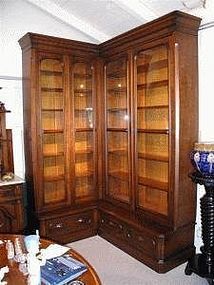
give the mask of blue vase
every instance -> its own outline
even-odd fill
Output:
[[[196,143],[194,149],[190,154],[190,157],[192,164],[196,170],[197,171],[206,176],[214,176],[214,143]]]

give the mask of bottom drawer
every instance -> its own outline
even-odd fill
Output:
[[[88,237],[94,234],[96,230],[95,215],[94,210],[89,210],[91,211],[86,211],[78,213],[65,215],[59,217],[47,219],[40,219],[40,227],[41,235],[48,238],[59,242],[64,243],[70,242],[75,240]]]
[[[113,217],[110,215],[105,213],[101,213],[101,218],[100,223],[99,232],[101,232],[108,235],[112,235],[115,239],[121,243],[121,245],[126,246],[133,248],[133,250],[138,250],[144,253],[153,258],[156,256],[156,241],[154,237],[150,236],[146,233],[137,229],[131,225],[120,220],[120,219]]]

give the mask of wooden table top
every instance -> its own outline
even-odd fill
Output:
[[[19,270],[18,267],[18,263],[13,260],[8,260],[7,255],[7,251],[5,246],[5,242],[1,244],[0,245],[0,268],[7,265],[9,268],[9,273],[5,274],[3,281],[7,281],[7,285],[23,285],[27,284],[27,277],[22,274]],[[101,285],[101,282],[97,274],[91,265],[77,252],[72,249],[71,249],[65,254],[69,254],[73,257],[87,265],[88,269],[88,270],[79,277],[77,279],[82,281],[86,285]],[[7,234],[0,234],[0,240],[3,241],[10,239],[10,240],[14,241],[17,236],[20,240],[24,248],[23,236],[19,235]],[[50,241],[45,239],[40,239],[41,244],[40,248],[45,248],[49,245],[54,243]]]

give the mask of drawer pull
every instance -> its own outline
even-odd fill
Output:
[[[91,219],[86,219],[80,218],[76,221],[79,223],[91,224],[89,223],[91,223]]]
[[[120,223],[119,228],[120,229],[121,229],[122,231],[123,227]]]
[[[55,228],[63,228],[63,224],[62,223],[52,224],[51,222],[50,227]]]
[[[131,233],[128,233],[126,234],[127,238],[131,238]]]
[[[0,222],[0,227],[1,229],[4,225],[3,221],[1,224]]]

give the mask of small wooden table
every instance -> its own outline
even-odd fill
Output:
[[[0,245],[0,268],[4,266],[8,265],[9,269],[9,273],[5,274],[5,276],[3,280],[9,282],[6,284],[11,285],[23,285],[27,284],[27,277],[22,274],[19,270],[18,267],[18,263],[17,263],[13,260],[8,260],[7,255],[6,247],[5,246],[5,241],[4,243]],[[81,280],[86,285],[101,285],[101,282],[97,274],[91,265],[80,255],[75,251],[71,248],[67,253],[71,255],[73,257],[87,265],[88,269],[88,270],[79,277],[78,280]],[[23,240],[23,236],[19,235],[7,234],[0,234],[0,240],[4,241],[5,240],[9,239],[13,241],[14,241],[16,237],[20,238],[20,241],[24,244]],[[40,239],[41,244],[40,248],[45,248],[49,245],[54,243],[52,242],[44,239]]]

